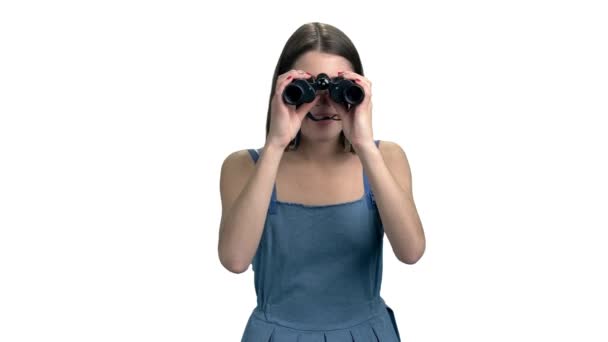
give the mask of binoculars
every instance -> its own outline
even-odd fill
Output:
[[[328,90],[329,94],[333,101],[341,104],[352,105],[357,105],[363,101],[365,94],[362,87],[350,80],[339,76],[332,79],[325,73],[320,73],[316,78],[312,77],[308,79],[294,79],[290,84],[285,87],[282,96],[284,102],[290,105],[300,105],[304,103],[309,103],[313,101],[316,95],[316,90]]]

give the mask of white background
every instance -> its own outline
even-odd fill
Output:
[[[314,20],[338,26],[355,42],[374,88],[373,138],[397,142],[406,152],[412,169],[414,198],[428,239],[426,253],[416,265],[399,264],[385,239],[383,298],[393,307],[403,341],[606,341],[608,312],[606,249],[608,175],[606,125],[608,110],[608,13],[602,1],[414,1],[395,3],[339,1],[278,2],[264,5],[251,2],[123,1],[3,1],[0,10],[0,341],[238,341],[256,301],[252,270],[233,275],[219,264],[217,245],[220,216],[219,171],[225,156],[236,150],[263,147],[267,104],[272,74],[285,40],[301,24]]]

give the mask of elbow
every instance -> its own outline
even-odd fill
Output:
[[[412,265],[416,264],[418,260],[419,260],[421,256],[419,257],[402,257],[398,258],[399,260],[400,261],[405,264]]]
[[[238,274],[243,273],[248,270],[249,266],[249,264],[247,264],[236,262],[222,261],[224,262],[221,262],[224,268],[233,273]]]
[[[420,244],[419,248],[416,248],[408,253],[404,253],[404,254],[398,256],[399,261],[401,261],[401,262],[409,265],[413,265],[417,263],[422,257],[425,251],[425,245],[424,241]]]
[[[224,264],[224,267],[229,271],[236,274],[240,274],[243,273],[248,270],[249,266],[250,265],[245,265],[239,264],[233,263],[235,264]]]
[[[220,263],[224,268],[230,272],[237,274],[243,273],[248,270],[250,262],[244,262],[241,257],[240,257],[234,253],[231,253],[231,249],[226,246],[220,238],[217,250],[218,256]]]
[[[224,268],[233,273],[238,274],[243,273],[249,269],[249,263],[245,263],[234,258],[228,258],[222,257],[221,252],[220,255],[220,262]]]

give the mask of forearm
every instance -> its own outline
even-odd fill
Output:
[[[388,168],[378,147],[373,143],[355,147],[369,180],[380,215],[385,233],[390,242],[396,257],[404,263],[413,264],[421,257],[425,248],[425,240],[420,219],[418,215],[410,188],[403,189],[395,179]]]

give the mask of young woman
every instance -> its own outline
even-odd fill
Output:
[[[222,206],[218,251],[221,264],[233,273],[245,272],[251,263],[254,272],[257,303],[245,327],[241,342],[372,342],[398,342],[400,338],[394,313],[381,296],[383,240],[385,232],[399,261],[412,265],[419,260],[425,250],[425,237],[413,200],[410,169],[405,154],[397,143],[374,140],[371,122],[371,83],[363,74],[363,69],[356,47],[342,31],[328,24],[308,23],[297,29],[287,41],[275,70],[270,96],[266,127],[266,142],[262,148],[241,150],[230,154],[222,165],[220,185]],[[289,106],[282,95],[285,88],[297,79],[313,81],[323,73],[334,81],[341,77],[352,81],[363,90],[363,101],[355,105],[338,102],[325,89],[317,90],[313,102]]]

